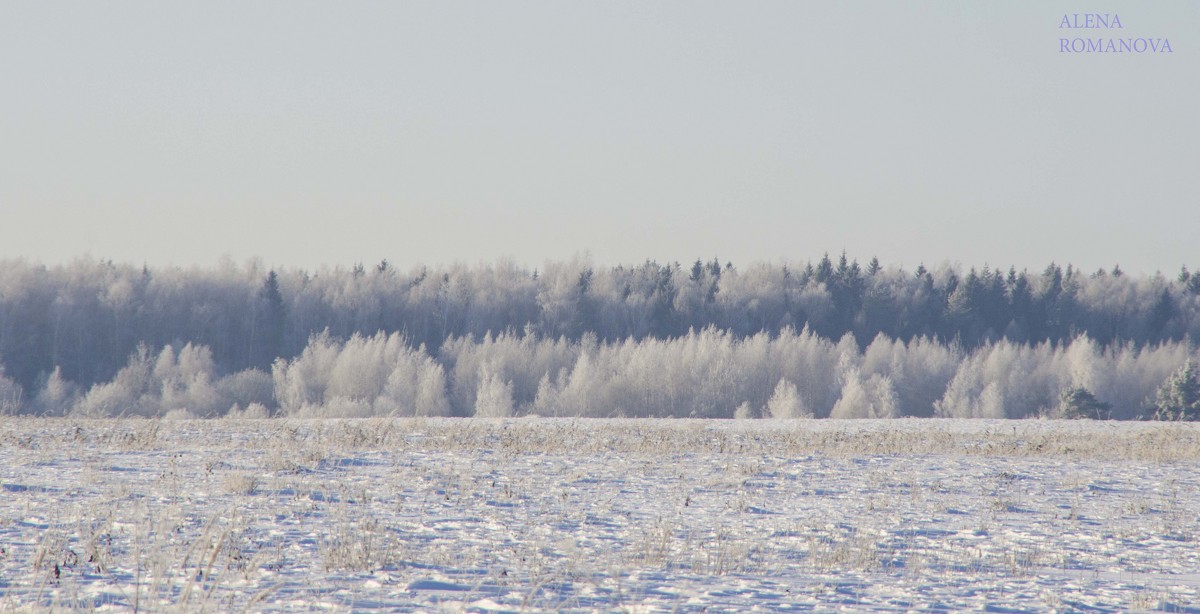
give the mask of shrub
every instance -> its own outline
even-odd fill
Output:
[[[1067,419],[1082,419],[1105,420],[1111,418],[1111,405],[1098,401],[1095,397],[1087,388],[1075,387],[1063,391],[1058,408],[1058,415]]]

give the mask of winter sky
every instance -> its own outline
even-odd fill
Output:
[[[1200,265],[1200,2],[927,1],[639,2],[5,2],[0,18],[0,255],[58,263],[86,254],[122,262],[189,265],[260,256],[269,265],[477,262],[506,257],[531,266],[585,252],[603,264],[719,258],[736,262],[816,258],[826,251],[914,267],[921,261],[1041,268],[1050,261],[1149,273]],[[1173,53],[1060,53],[1060,37],[1169,39]],[[1119,14],[1121,30],[1062,30],[1062,15],[1088,11]]]

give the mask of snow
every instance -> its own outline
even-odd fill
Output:
[[[71,606],[101,610],[388,610],[869,611],[1118,611],[1159,609],[1200,613],[1200,522],[1199,427],[1183,424],[1030,421],[594,420],[527,419],[267,420],[83,420],[0,418],[0,611]]]

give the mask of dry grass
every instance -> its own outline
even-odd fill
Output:
[[[1066,421],[956,421],[932,419],[912,419],[869,421],[799,420],[716,421],[657,419],[608,420],[594,419],[452,419],[422,418],[319,420],[275,419],[271,420],[167,421],[141,419],[93,420],[50,418],[4,417],[0,419],[0,445],[25,448],[114,447],[127,450],[169,450],[183,445],[200,430],[229,431],[239,447],[266,451],[303,450],[301,457],[311,461],[327,457],[331,451],[377,449],[439,452],[490,449],[501,455],[609,452],[645,456],[675,453],[787,456],[818,454],[831,456],[953,454],[992,457],[1033,457],[1170,462],[1200,461],[1200,424]]]
[[[1200,456],[1199,428],[1186,424],[902,420],[877,422],[522,419],[203,420],[185,421],[0,418],[0,447],[13,462],[0,508],[0,532],[37,539],[5,543],[0,564],[17,578],[0,590],[0,612],[32,607],[88,610],[115,604],[145,611],[229,611],[321,598],[331,591],[374,583],[401,596],[405,585],[438,572],[470,598],[523,595],[513,608],[603,609],[638,603],[624,579],[639,574],[699,583],[768,578],[784,569],[825,582],[844,576],[924,584],[944,576],[993,578],[1035,585],[1043,571],[1121,568],[1147,575],[1161,572],[1150,550],[1121,550],[1119,543],[1153,544],[1173,560],[1190,555],[1198,537],[1195,482],[1184,469]],[[1124,607],[1169,607],[1183,600],[1169,587],[1147,585],[1120,603]],[[1056,591],[1038,590],[1039,605],[1056,608],[1071,601]],[[1078,534],[1094,541],[1059,550],[1055,540]],[[1120,488],[1107,484],[1109,467],[1124,470]],[[1129,475],[1153,475],[1156,487],[1144,487]],[[326,582],[308,594],[306,581]],[[95,596],[96,584],[115,587]],[[1063,459],[1081,461],[1063,471]]]

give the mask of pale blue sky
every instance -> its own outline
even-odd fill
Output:
[[[126,262],[188,265],[259,256],[269,265],[304,266],[390,260],[396,264],[490,261],[503,256],[531,266],[589,251],[599,264],[719,257],[737,262],[814,258],[826,251],[914,267],[919,261],[1040,268],[1050,261],[1173,273],[1182,262],[1200,267],[1200,2],[916,1],[859,2],[356,2],[5,2],[0,12],[0,255],[61,263],[84,253]],[[1173,54],[1059,54],[1061,36],[1167,37]],[[1064,12],[1117,12],[1124,29],[1065,33],[1057,28]]]

